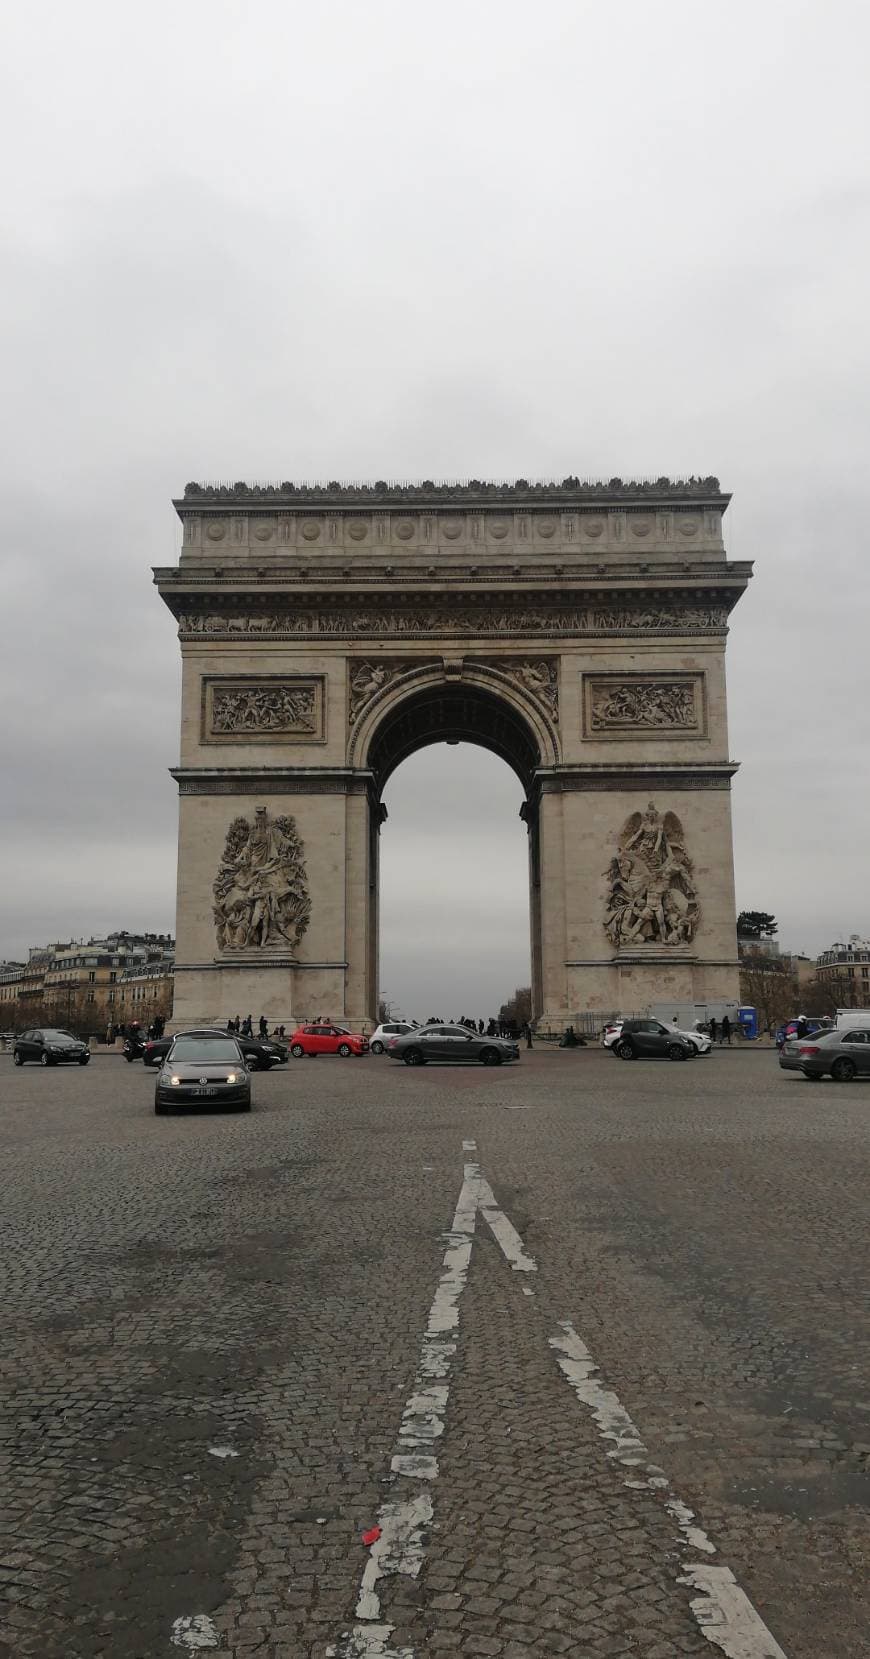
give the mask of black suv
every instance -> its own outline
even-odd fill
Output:
[[[622,1060],[633,1060],[639,1057],[664,1057],[677,1061],[683,1061],[694,1056],[697,1052],[695,1046],[687,1036],[663,1025],[655,1019],[625,1019],[620,1035],[612,1047],[613,1055]]]
[[[46,1067],[62,1063],[89,1064],[90,1052],[88,1045],[66,1031],[49,1028],[27,1030],[15,1039],[13,1055],[15,1065],[21,1066],[27,1061],[35,1061]]]

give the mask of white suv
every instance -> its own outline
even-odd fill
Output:
[[[408,1022],[390,1022],[378,1025],[374,1032],[370,1041],[370,1052],[377,1055],[384,1053],[386,1046],[386,1039],[393,1036],[407,1035],[415,1028]]]

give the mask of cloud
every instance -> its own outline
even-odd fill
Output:
[[[558,0],[534,14],[516,0],[471,8],[446,0],[435,21],[391,0],[299,8],[156,3],[145,16],[92,0],[65,14],[39,0],[18,15],[0,72],[0,129],[11,165],[2,200],[3,683],[0,743],[5,874],[0,955],[52,935],[115,924],[167,926],[174,891],[178,670],[174,631],[150,584],[150,565],[172,561],[179,530],[169,502],[189,478],[718,473],[735,498],[725,524],[734,556],[756,559],[756,580],[734,615],[729,657],[738,901],[778,912],[784,942],[817,950],[846,928],[870,932],[865,866],[868,813],[867,561],[863,476],[868,448],[866,276],[870,219],[863,77],[870,26],[865,10],[841,0],[822,10],[632,0],[616,9]],[[431,859],[433,825],[442,862],[453,858],[443,935],[419,893],[432,941],[413,992],[420,1013],[444,984],[445,963],[472,964],[463,999],[488,1012],[523,977],[528,955],[523,833],[489,773],[428,753],[411,789],[397,773],[385,839],[385,977],[406,980],[421,952],[394,893]]]

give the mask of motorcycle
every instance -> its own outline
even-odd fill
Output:
[[[144,1057],[145,1043],[144,1035],[138,1032],[135,1036],[126,1038],[122,1049],[125,1060],[129,1063]]]

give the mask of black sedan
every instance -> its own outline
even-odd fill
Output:
[[[227,1037],[238,1044],[249,1070],[269,1070],[273,1065],[286,1063],[288,1059],[288,1046],[269,1039],[251,1038],[230,1034],[218,1028],[200,1028],[188,1032],[176,1034],[201,1038],[216,1039]],[[143,1056],[143,1065],[154,1067],[166,1058],[175,1039],[170,1035],[159,1039],[146,1040]]]
[[[503,1062],[520,1060],[519,1045],[514,1041],[481,1035],[461,1025],[442,1025],[432,1024],[414,1030],[404,1035],[390,1037],[386,1043],[386,1053],[391,1059],[401,1060],[409,1066],[422,1065],[431,1061],[448,1063],[478,1061],[487,1066],[499,1065]]]
[[[13,1051],[14,1064],[20,1066],[27,1061],[34,1061],[46,1067],[64,1063],[89,1064],[90,1052],[88,1045],[66,1031],[49,1028],[27,1030],[15,1039]]]
[[[671,1028],[663,1027],[659,1021],[652,1019],[627,1019],[622,1022],[620,1035],[612,1046],[611,1052],[620,1060],[633,1060],[640,1057],[657,1057],[680,1061],[694,1057],[697,1051],[696,1046],[689,1036]]]
[[[213,1034],[204,1038],[186,1034],[175,1037],[160,1070],[155,1093],[155,1115],[165,1115],[171,1111],[189,1105],[223,1106],[247,1113],[252,1108],[250,1079],[237,1038]]]

